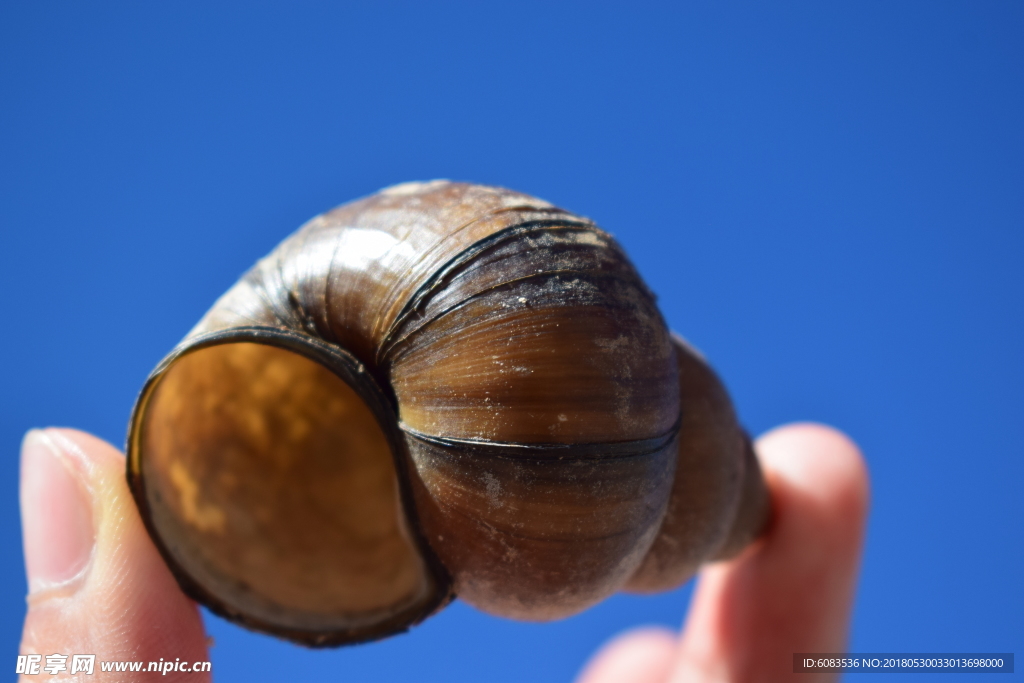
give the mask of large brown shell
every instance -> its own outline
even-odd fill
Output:
[[[414,625],[457,595],[485,611],[515,618],[555,619],[579,612],[623,588],[646,591],[676,587],[703,561],[743,546],[762,525],[767,506],[762,483],[722,385],[698,355],[669,334],[654,299],[614,239],[590,222],[535,198],[498,188],[437,181],[396,186],[314,218],[253,268],[224,296],[149,377],[133,413],[128,442],[128,480],[151,535],[186,592],[213,610],[246,626],[310,645],[344,644],[382,637]]]

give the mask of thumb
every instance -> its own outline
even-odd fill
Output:
[[[191,665],[208,659],[202,622],[194,604],[181,591],[146,533],[125,481],[123,455],[104,441],[75,430],[50,429],[28,432],[22,444],[20,494],[25,557],[29,588],[28,605],[20,651],[24,655],[42,655],[41,668],[55,662],[58,672],[67,677],[72,672],[73,655],[95,655],[94,676],[75,674],[85,680],[125,681],[158,680],[209,681],[209,674],[177,671],[146,673],[148,662],[182,662]],[[102,661],[142,661],[142,671],[102,672]],[[51,654],[66,655],[66,660],[46,658]]]

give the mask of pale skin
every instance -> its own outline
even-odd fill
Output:
[[[703,569],[682,632],[647,627],[623,634],[607,644],[588,662],[576,683],[658,683],[682,681],[824,681],[837,676],[791,673],[793,652],[844,652],[869,500],[867,468],[857,447],[840,432],[822,425],[802,424],[780,427],[762,436],[755,445],[772,495],[774,518],[765,536],[736,559]],[[168,658],[191,662],[208,660],[207,639],[197,607],[180,590],[147,535],[125,482],[123,454],[99,438],[67,428],[31,432],[23,443],[21,494],[23,533],[30,591],[20,653],[96,653],[98,660],[154,661]],[[98,671],[82,681],[210,681],[208,673],[102,673]]]

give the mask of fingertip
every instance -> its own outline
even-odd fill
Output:
[[[30,594],[67,591],[80,584],[82,576],[93,554],[95,539],[93,497],[89,474],[90,466],[83,457],[67,453],[54,439],[54,435],[42,430],[31,430],[25,435],[21,446],[19,496],[25,564]]]
[[[869,500],[868,472],[861,451],[851,439],[838,430],[820,424],[794,424],[771,430],[754,445],[770,492],[772,514],[768,529],[758,543],[733,561],[715,565],[702,572],[682,641],[680,673],[741,680],[750,678],[779,679],[787,676],[788,659],[778,657],[781,652],[841,652],[845,646]]]
[[[22,500],[27,566],[32,588],[22,641],[22,652],[33,653],[72,651],[93,652],[107,659],[181,659],[206,660],[205,633],[197,608],[181,591],[146,532],[126,482],[123,457],[118,450],[101,439],[73,429],[53,428],[30,432],[23,445]]]
[[[44,430],[49,437],[59,442],[64,449],[77,455],[93,466],[108,468],[113,467],[123,469],[124,465],[124,456],[120,450],[108,442],[84,431],[63,427],[51,427]]]
[[[641,627],[617,636],[603,646],[588,663],[576,683],[661,683],[666,680],[672,668],[677,642],[677,635],[669,629],[657,627]]]
[[[855,442],[842,431],[826,425],[814,423],[796,423],[771,430],[758,439],[756,449],[773,492],[773,498],[784,497],[788,491],[798,490],[802,496],[821,503],[846,519],[860,520],[865,517],[869,506],[870,494],[869,474],[864,456]]]

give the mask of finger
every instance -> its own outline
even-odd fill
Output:
[[[765,538],[734,561],[713,565],[702,572],[680,645],[673,680],[707,680],[772,681],[792,678],[792,654],[799,652],[844,652],[868,505],[868,475],[859,449],[846,436],[828,427],[806,424],[778,428],[758,440],[757,448],[771,493],[774,517]],[[800,680],[817,680],[807,673]]]
[[[116,449],[96,438],[75,430],[53,429],[29,432],[22,443],[21,504],[25,557],[29,586],[28,607],[20,652],[44,656],[54,654],[69,655],[63,675],[70,674],[73,654],[96,654],[95,676],[85,675],[81,680],[95,680],[101,674],[100,661],[143,661],[143,673],[106,673],[100,680],[118,681],[161,680],[209,681],[209,675],[183,672],[145,673],[149,661],[201,662],[208,659],[203,626],[195,605],[184,596],[148,537],[126,485],[124,458]]]
[[[676,648],[676,635],[670,630],[658,628],[644,628],[634,630],[619,636],[601,648],[586,666],[576,683],[665,683],[670,672]]]

